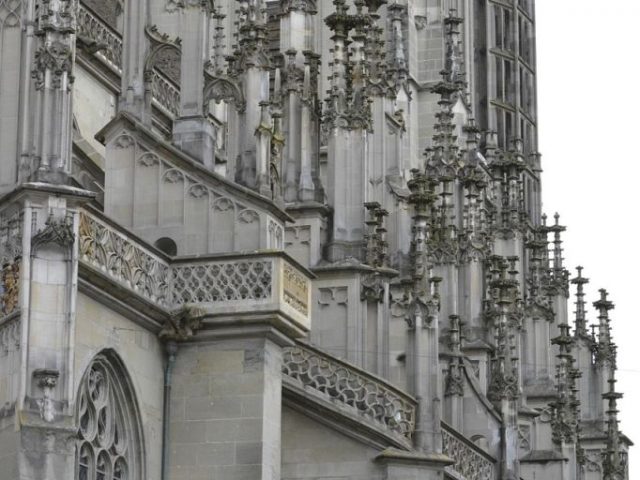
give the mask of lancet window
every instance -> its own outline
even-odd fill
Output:
[[[76,458],[76,480],[134,480],[141,479],[141,463],[140,458],[141,448],[139,424],[134,411],[135,404],[130,387],[122,380],[126,377],[106,355],[99,355],[91,363],[80,384],[77,405],[78,439]]]

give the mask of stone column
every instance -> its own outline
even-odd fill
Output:
[[[75,312],[78,278],[78,246],[79,206],[92,199],[93,194],[66,187],[44,186],[40,184],[27,184],[10,199],[18,204],[23,211],[22,250],[23,254],[19,277],[19,305],[22,323],[21,339],[20,386],[17,406],[21,445],[18,455],[20,478],[38,479],[73,478],[75,465],[74,461],[76,433],[75,416],[75,377],[74,362],[75,336]]]
[[[42,3],[41,7],[37,12],[35,35],[37,39],[32,72],[35,90],[31,130],[33,149],[30,169],[32,178],[38,181],[61,184],[66,182],[71,170],[72,114],[72,97],[73,71],[75,59],[76,7],[72,0],[49,0]]]
[[[239,115],[238,156],[236,168],[236,181],[271,198],[271,190],[269,174],[270,157],[268,148],[257,149],[257,139],[265,139],[265,127],[272,125],[270,112],[264,108],[269,101],[269,73],[272,68],[271,62],[266,53],[266,17],[264,0],[249,0],[240,2],[238,25],[238,46],[233,56],[232,67],[233,73],[242,82],[247,109]]]
[[[210,170],[214,170],[215,160],[215,133],[214,128],[204,115],[204,98],[205,78],[204,69],[210,52],[209,43],[209,27],[211,13],[209,3],[198,0],[188,0],[180,10],[180,28],[182,41],[181,56],[180,113],[173,125],[173,143],[202,163]]]
[[[148,24],[148,0],[125,1],[123,44],[123,57],[122,64],[121,93],[119,101],[119,110],[128,112],[147,125],[151,125],[151,118],[150,99],[146,96],[152,94],[145,91],[145,81],[144,74],[146,57],[148,53],[148,41],[144,30]]]

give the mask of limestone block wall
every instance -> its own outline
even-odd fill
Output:
[[[13,414],[6,416],[1,416],[5,413],[0,414],[0,470],[3,480],[18,480],[18,449],[20,442],[20,434],[16,431],[14,418]]]
[[[116,94],[103,86],[94,76],[78,65],[74,72],[75,79],[73,89],[73,101],[74,117],[80,134],[103,158],[105,154],[105,147],[93,137],[116,115]],[[101,163],[99,167],[105,167]]]
[[[380,452],[379,450],[350,438],[339,432],[317,422],[288,407],[284,407],[282,415],[282,480],[323,479],[376,480],[382,480],[386,478],[380,466],[375,463],[375,458]]]
[[[282,349],[269,340],[244,338],[180,345],[174,367],[171,406],[169,472],[170,480],[191,480],[207,478],[273,480],[280,480],[280,421],[282,386],[281,379]]]
[[[121,359],[132,382],[142,419],[147,478],[152,479],[160,478],[162,442],[163,378],[163,355],[161,346],[156,336],[135,323],[84,294],[79,293],[77,302],[76,339],[74,351],[76,392],[87,367],[95,356],[105,349],[112,349]]]

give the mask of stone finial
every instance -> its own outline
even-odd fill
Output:
[[[453,354],[449,362],[449,367],[445,381],[445,396],[464,396],[464,385],[463,366],[461,360],[460,345],[460,320],[458,315],[452,315],[449,317],[450,321],[449,337],[451,350]]]
[[[487,301],[488,309],[485,313],[493,320],[494,344],[494,352],[491,365],[491,378],[487,395],[492,402],[499,402],[505,399],[514,401],[519,395],[517,346],[515,342],[516,336],[515,332],[519,327],[511,319],[520,316],[519,285],[516,267],[517,257],[508,257],[494,256],[490,258],[489,269],[489,297]]]
[[[369,214],[369,218],[365,222],[369,232],[365,235],[366,249],[366,263],[372,267],[377,268],[385,267],[387,262],[387,251],[388,243],[385,238],[387,230],[384,225],[385,218],[388,216],[388,211],[382,208],[378,202],[367,202],[364,205]]]
[[[552,339],[552,344],[559,346],[558,361],[556,367],[556,379],[557,399],[552,405],[554,412],[552,423],[552,439],[556,444],[569,443],[574,443],[578,440],[576,426],[579,420],[576,413],[577,403],[577,398],[575,394],[577,390],[576,382],[577,374],[573,368],[574,360],[571,352],[574,340],[570,333],[570,328],[568,324],[564,323],[559,325],[560,335]]]
[[[581,266],[576,267],[578,273],[576,277],[571,280],[571,283],[577,286],[576,296],[575,327],[574,335],[577,337],[588,337],[586,314],[586,303],[584,299],[585,295],[583,286],[589,283],[589,279],[582,276],[583,267]]]
[[[598,365],[609,364],[615,368],[615,347],[612,341],[611,334],[611,328],[609,315],[609,311],[614,309],[614,304],[608,298],[608,292],[604,289],[600,289],[600,299],[592,304],[598,311],[598,327],[597,325],[598,335],[596,349],[596,362]]]
[[[222,12],[222,7],[217,7],[214,11],[212,17],[215,22],[213,41],[213,61],[214,71],[216,75],[220,76],[225,73],[224,62],[225,62],[224,53],[225,44],[224,43],[225,38],[223,20],[227,17]]]

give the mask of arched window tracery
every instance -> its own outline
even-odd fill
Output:
[[[107,354],[100,354],[90,364],[80,384],[77,401],[78,441],[76,453],[76,480],[138,480],[142,478],[142,442],[135,400],[131,387],[126,381],[126,376],[120,367]]]

